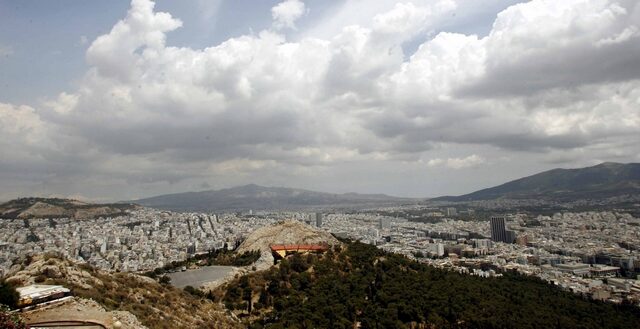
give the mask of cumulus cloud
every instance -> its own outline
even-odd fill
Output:
[[[637,1],[579,0],[560,1],[538,0],[512,6],[499,13],[485,46],[487,57],[485,64],[486,74],[480,79],[473,81],[467,86],[461,86],[460,95],[472,93],[480,97],[494,96],[527,95],[540,91],[557,88],[574,88],[585,84],[616,82],[637,79],[640,74],[640,58],[634,56],[640,52],[640,40],[636,25],[640,22],[640,10]]]
[[[296,0],[287,0],[278,4],[271,9],[272,16],[274,21],[274,25],[277,29],[288,28],[295,29],[295,23],[305,12],[305,5],[302,1]]]
[[[475,154],[462,158],[446,158],[448,159],[437,158],[427,161],[427,166],[432,167],[438,167],[442,166],[453,169],[458,169],[475,167],[483,164],[486,162],[485,159]]]
[[[38,109],[5,104],[0,116],[4,135],[19,128],[29,132],[5,136],[39,156],[42,166],[70,164],[76,175],[87,172],[84,182],[95,182],[106,176],[112,184],[146,184],[152,190],[159,184],[236,177],[273,177],[273,182],[293,174],[309,175],[325,168],[344,168],[357,164],[415,162],[434,150],[462,145],[539,154],[588,154],[591,150],[603,158],[616,155],[609,151],[638,153],[640,122],[640,43],[637,38],[640,7],[635,1],[535,0],[513,6],[499,13],[488,36],[441,32],[421,43],[415,52],[406,55],[403,45],[424,32],[438,29],[437,22],[453,14],[460,4],[451,0],[391,3],[360,24],[343,26],[328,38],[304,36],[292,42],[277,29],[292,28],[305,11],[304,3],[294,0],[283,1],[272,9],[275,29],[238,36],[203,49],[167,45],[167,34],[183,25],[179,19],[154,10],[154,3],[148,0],[133,0],[127,16],[90,44],[85,57],[90,68],[75,90],[67,91]],[[486,156],[477,150],[467,157],[437,156],[426,165],[457,169],[481,166]],[[2,151],[21,148],[2,143]],[[65,178],[57,174],[52,180],[63,182]]]

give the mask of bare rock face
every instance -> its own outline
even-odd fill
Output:
[[[274,261],[270,248],[270,244],[301,244],[326,243],[330,245],[337,245],[341,243],[328,232],[316,228],[297,221],[288,220],[279,223],[275,225],[263,227],[251,233],[239,247],[237,252],[240,253],[256,250],[261,251],[261,256],[255,265],[258,270],[264,270],[273,265]]]
[[[314,243],[326,243],[330,245],[336,245],[341,243],[329,233],[297,221],[288,220],[272,226],[263,227],[251,233],[239,247],[237,251],[241,253],[254,250],[259,250],[262,252],[270,252],[270,244],[291,244]]]

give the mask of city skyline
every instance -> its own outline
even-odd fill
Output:
[[[177,192],[217,189],[248,184],[291,187],[335,193],[354,192],[420,197],[463,194],[554,168],[579,168],[603,162],[640,162],[640,41],[640,5],[632,1],[488,1],[481,5],[469,0],[412,1],[381,1],[371,5],[361,1],[190,1],[180,2],[135,0],[130,3],[0,1],[0,153],[0,201],[22,196],[57,196],[99,201],[119,201]]]

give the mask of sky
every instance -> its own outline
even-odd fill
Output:
[[[323,0],[248,1],[244,0],[158,0],[108,1],[90,0],[18,1],[0,0],[0,201],[22,196],[68,197],[97,201],[128,200],[163,194],[224,188],[252,183],[332,192],[384,193],[397,196],[424,197],[464,194],[550,169],[583,167],[605,162],[640,162],[640,4],[635,0],[534,0],[530,1],[422,0],[405,1]]]

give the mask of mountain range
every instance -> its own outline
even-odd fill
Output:
[[[461,202],[491,200],[522,200],[526,199],[549,200],[560,202],[571,202],[579,200],[602,200],[619,197],[635,202],[640,201],[640,163],[632,163],[626,164],[607,162],[591,167],[572,169],[555,169],[518,179],[493,187],[458,196],[444,196],[431,199],[405,198],[395,197],[383,194],[365,194],[351,193],[337,194],[282,187],[266,187],[253,184],[224,189],[163,195],[126,202],[153,208],[176,211],[206,212],[260,210],[295,210],[360,208],[414,204],[430,201]],[[122,214],[133,206],[124,203],[99,205],[64,199],[24,198],[10,201],[0,205],[0,218],[49,218],[54,217],[89,218],[115,216]]]
[[[336,194],[281,187],[266,187],[253,184],[225,189],[171,194],[130,201],[144,206],[175,211],[213,211],[262,210],[361,207],[415,203],[426,200],[458,202],[503,199],[542,199],[563,202],[592,199],[603,199],[620,196],[640,195],[640,163],[626,164],[607,162],[591,167],[572,169],[554,169],[460,196],[446,196],[430,199],[415,199],[394,197],[382,194],[362,194],[354,193]]]
[[[266,187],[252,184],[219,190],[212,190],[197,192],[190,192],[164,195],[148,198],[130,201],[143,206],[174,211],[225,211],[260,210],[290,210],[316,208],[330,208],[363,207],[377,205],[389,205],[407,203],[416,203],[419,199],[414,199],[394,197],[382,194],[363,194],[353,193],[335,194],[299,189],[280,187]]]
[[[502,199],[552,199],[558,201],[572,201],[586,199],[602,199],[627,195],[640,195],[640,163],[632,163],[626,164],[607,162],[595,166],[575,169],[554,169],[508,182],[501,185],[458,196],[447,196],[431,199],[435,201],[452,201],[457,202]]]

